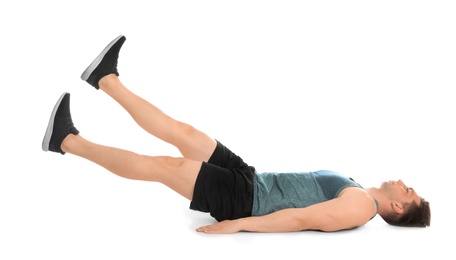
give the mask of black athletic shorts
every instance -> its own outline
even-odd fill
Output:
[[[232,152],[226,147],[217,141],[217,146],[207,163],[203,162],[196,181],[192,200],[190,204],[190,209],[208,213],[218,221],[235,219],[244,217],[251,216],[253,200],[253,185],[255,173],[255,168],[246,164],[241,158]]]

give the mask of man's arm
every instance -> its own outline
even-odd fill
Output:
[[[376,211],[375,201],[364,190],[357,188],[349,188],[338,198],[304,208],[295,208],[285,209],[263,216],[255,216],[229,221],[224,221],[197,229],[197,231],[207,233],[233,233],[241,231],[262,232],[293,232],[305,230],[338,231],[337,230],[348,229],[363,225],[369,221]]]

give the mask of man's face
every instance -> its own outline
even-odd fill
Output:
[[[380,188],[390,199],[398,201],[404,203],[410,203],[414,201],[415,201],[417,205],[420,205],[420,198],[413,188],[406,186],[402,180],[397,180],[399,181],[391,181],[383,182]]]

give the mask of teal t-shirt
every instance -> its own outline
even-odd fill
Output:
[[[332,199],[337,197],[344,188],[351,187],[358,187],[363,188],[359,184],[348,178],[334,171],[320,170],[321,171],[309,172],[287,173],[259,173],[255,175],[253,204],[252,211],[252,216],[258,216],[265,215],[286,208],[301,208]]]

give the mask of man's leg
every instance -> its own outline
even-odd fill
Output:
[[[52,112],[42,145],[43,150],[64,154],[68,152],[91,161],[122,177],[137,180],[153,181],[162,183],[174,190],[183,196],[191,200],[196,179],[201,167],[202,162],[184,158],[178,158],[159,156],[156,157],[140,155],[129,151],[101,145],[93,143],[83,138],[79,133],[73,123],[70,111],[70,93],[64,93],[57,102]]]
[[[183,158],[176,158],[164,156],[150,156],[140,155],[129,151],[97,144],[84,139],[80,134],[76,135],[70,134],[63,140],[61,147],[63,152],[73,154],[91,161],[105,168],[116,175],[129,179],[159,182],[167,186],[188,199],[192,200],[194,185],[201,166],[201,162]]]
[[[109,95],[125,108],[139,125],[148,132],[157,137],[177,147],[185,158],[201,161],[207,161],[210,157],[215,149],[216,145],[216,141],[200,131],[187,124],[175,120],[169,117],[156,107],[130,91],[120,82],[117,67],[119,53],[123,45],[126,40],[126,36],[120,35],[110,42],[92,62],[81,75],[81,79],[92,85],[96,90],[101,89]]]
[[[144,99],[138,96],[125,87],[119,79],[117,75],[113,74],[109,74],[99,81],[99,88],[109,95],[121,105],[143,129],[160,139],[177,147],[184,157],[190,159],[200,161],[207,161],[212,154],[216,146],[216,141],[204,133],[185,123],[175,120],[164,113],[158,108]]]

